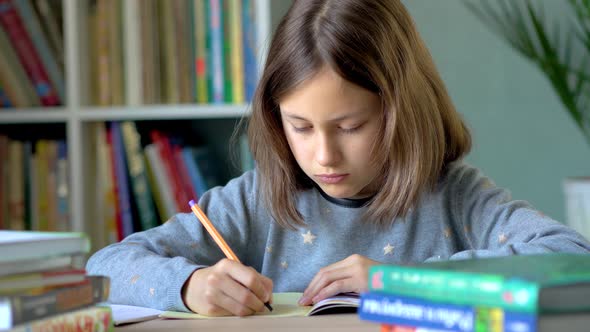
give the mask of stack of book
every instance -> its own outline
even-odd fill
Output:
[[[590,323],[590,255],[560,254],[543,254],[541,255],[513,256],[426,263],[410,266],[379,265],[371,268],[369,274],[369,291],[361,295],[361,301],[358,312],[361,319],[380,323],[382,331],[408,332],[413,331],[459,331],[463,332],[508,331],[518,332],[557,331],[567,326],[567,331],[587,331]]]
[[[79,330],[92,331],[107,331],[112,329],[112,316],[109,308],[94,305],[107,300],[110,286],[108,277],[86,275],[85,269],[75,267],[79,256],[89,251],[89,240],[82,233],[69,233],[14,231],[0,231],[0,331],[8,330],[15,331],[75,331]]]

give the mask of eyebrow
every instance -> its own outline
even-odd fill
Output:
[[[331,122],[335,122],[343,120],[350,118],[356,117],[360,115],[366,111],[365,109],[361,109],[361,110],[340,116],[329,120]],[[284,112],[284,115],[289,118],[298,120],[309,121],[309,120],[305,118],[298,115],[286,112]]]

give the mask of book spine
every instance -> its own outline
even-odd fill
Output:
[[[229,42],[231,51],[230,56],[230,67],[232,86],[232,101],[237,104],[241,104],[245,102],[244,83],[244,65],[243,61],[244,55],[244,51],[242,35],[243,28],[242,19],[242,5],[241,0],[229,0],[229,10],[228,14],[229,20],[229,34],[230,38]]]
[[[25,70],[21,64],[19,58],[10,41],[9,37],[3,28],[0,28],[0,48],[3,52],[0,52],[0,83],[11,101],[13,107],[39,106],[40,100]]]
[[[195,67],[197,102],[204,104],[209,103],[207,77],[209,70],[207,63],[207,36],[208,16],[206,10],[205,0],[194,0],[193,6],[195,46]]]
[[[243,58],[244,64],[244,81],[245,89],[244,87],[245,98],[248,103],[252,101],[257,82],[257,75],[256,44],[257,46],[256,37],[255,7],[255,0],[243,0],[242,14],[243,28],[243,48],[244,54]]]
[[[358,313],[360,319],[391,325],[410,327],[417,327],[428,330],[462,332],[532,332],[536,331],[537,318],[536,314],[507,311],[502,308],[496,307],[457,305],[448,303],[435,302],[422,299],[375,292],[362,293]]]
[[[233,103],[235,99],[233,85],[236,83],[233,81],[232,66],[232,53],[234,52],[231,35],[231,25],[230,0],[221,0],[221,18],[222,39],[223,79],[224,85],[223,89],[224,97],[224,102],[229,103]]]
[[[57,197],[57,215],[58,219],[57,223],[59,231],[65,231],[69,229],[69,199],[68,176],[67,142],[63,141],[57,141],[57,169],[56,173]]]
[[[55,106],[60,104],[60,100],[57,93],[52,85],[37,53],[29,36],[24,28],[23,23],[21,19],[10,0],[0,0],[0,23],[6,31],[9,36],[13,46],[17,53],[24,68],[34,85],[43,105],[48,106]]]
[[[153,192],[160,196],[160,203],[158,207],[161,222],[164,221],[171,217],[177,211],[174,196],[173,187],[171,181],[173,180],[167,175],[165,163],[160,154],[159,149],[155,142],[146,146],[144,150],[146,158],[157,185],[151,187],[158,190]]]
[[[64,75],[54,53],[52,53],[48,40],[41,27],[40,20],[33,7],[31,0],[19,0],[13,2],[24,24],[24,27],[28,33],[35,48],[52,84],[55,88],[60,100],[65,100],[65,90]]]
[[[24,324],[14,328],[9,332],[36,332],[59,331],[97,331],[110,332],[114,331],[114,322],[112,313],[110,307],[95,306],[88,308],[82,309]]]
[[[137,205],[140,223],[144,231],[157,226],[157,218],[155,207],[151,195],[150,187],[147,179],[146,168],[143,157],[141,145],[141,139],[136,127],[135,123],[128,121],[121,123],[122,136],[127,157],[127,168],[130,179],[132,189]]]
[[[54,289],[38,295],[18,295],[0,298],[0,310],[7,313],[12,317],[11,322],[11,326],[4,326],[0,325],[0,329],[5,328],[10,328],[16,325],[59,314],[85,307],[107,300],[110,288],[110,281],[108,277],[102,276],[89,276],[87,283],[74,286]]]
[[[182,150],[182,155],[193,185],[196,192],[196,196],[194,199],[198,200],[207,190],[205,180],[195,160],[193,153],[192,148],[188,147],[184,147]]]
[[[521,311],[533,313],[537,313],[537,303],[539,290],[536,284],[519,279],[506,279],[499,276],[451,271],[406,267],[408,266],[379,265],[371,268],[369,272],[369,290],[416,297],[434,301],[449,301],[456,304],[495,306],[511,310]]]
[[[0,107],[7,108],[12,107],[13,103],[11,102],[11,98],[8,97],[5,90],[1,87],[0,88]],[[13,97],[12,99],[14,99]]]
[[[123,235],[122,233],[123,239],[134,232],[133,214],[132,212],[131,201],[125,156],[124,148],[122,138],[122,131],[118,122],[112,122],[111,127],[113,156],[112,161],[115,167],[114,172],[117,185],[117,195],[119,210],[121,216],[121,220]]]
[[[209,58],[210,66],[209,65],[210,70],[209,74],[211,77],[211,85],[209,88],[212,94],[211,102],[216,103],[224,103],[224,60],[223,56],[224,52],[223,33],[223,22],[221,4],[221,0],[208,0],[209,18],[209,32],[210,54]]]

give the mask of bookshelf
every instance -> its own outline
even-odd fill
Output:
[[[83,13],[87,10],[88,0],[62,0],[64,55],[65,99],[64,105],[57,107],[36,107],[20,109],[16,111],[0,111],[0,126],[17,128],[22,131],[34,131],[40,126],[60,124],[66,127],[64,135],[68,151],[69,221],[71,230],[92,233],[94,218],[94,199],[92,190],[96,177],[95,170],[96,158],[94,153],[92,131],[93,126],[110,121],[128,120],[133,121],[156,121],[183,120],[195,122],[222,119],[228,120],[223,126],[233,126],[234,122],[247,115],[248,104],[168,104],[144,105],[127,101],[123,105],[107,106],[94,106],[87,95],[90,76],[87,69],[88,53],[86,22]],[[264,62],[273,23],[272,18],[273,6],[284,12],[285,4],[274,4],[269,0],[254,0],[256,15],[255,28],[258,47],[257,63],[259,71]],[[138,66],[126,66],[124,75],[135,75]],[[126,60],[131,61],[138,54],[128,54],[122,52]],[[123,37],[137,32],[122,31]],[[132,1],[125,1],[122,6],[126,7]],[[219,146],[228,142],[216,142]]]

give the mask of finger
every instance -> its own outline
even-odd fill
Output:
[[[334,263],[322,268],[314,277],[304,292],[304,296],[306,296],[308,291],[311,285],[314,285],[321,276],[322,273],[338,269],[349,267],[354,264],[365,258],[357,254],[353,254],[344,259]]]
[[[228,270],[231,277],[251,291],[256,298],[262,303],[267,302],[270,298],[271,293],[265,283],[264,279],[265,277],[260,274],[254,269],[250,267],[245,267],[241,263],[239,268]]]
[[[262,280],[261,278],[264,287],[267,293],[271,295],[270,296],[267,300],[267,302],[272,303],[272,295],[274,284],[273,286],[273,281],[269,278],[263,275],[262,276]]]
[[[257,311],[235,299],[235,294],[230,295],[225,292],[227,290],[223,290],[221,295],[217,298],[217,305],[222,308],[228,311],[232,314],[238,316],[246,316],[254,314]],[[252,294],[242,286],[239,287],[245,292]],[[231,292],[229,289],[227,293]]]
[[[237,307],[231,307],[234,309],[229,311],[239,316],[251,314],[255,312],[259,312],[264,310],[264,302],[253,293],[250,289],[245,286],[238,280],[233,279],[230,275],[226,282],[222,282],[219,288],[221,289],[223,293],[232,299],[243,308]],[[253,311],[248,314],[248,310]],[[229,310],[231,308],[223,307]],[[244,308],[249,309],[244,311]]]
[[[316,296],[312,298],[312,303],[316,303],[324,299],[337,294],[345,292],[351,292],[356,290],[354,278],[346,278],[344,279],[339,279],[329,284],[325,287],[320,290]]]
[[[337,280],[344,279],[352,277],[352,270],[350,266],[345,266],[345,267],[328,270],[321,269],[308,286],[299,302],[300,305],[308,305],[312,304],[312,299],[324,288],[330,284]]]

